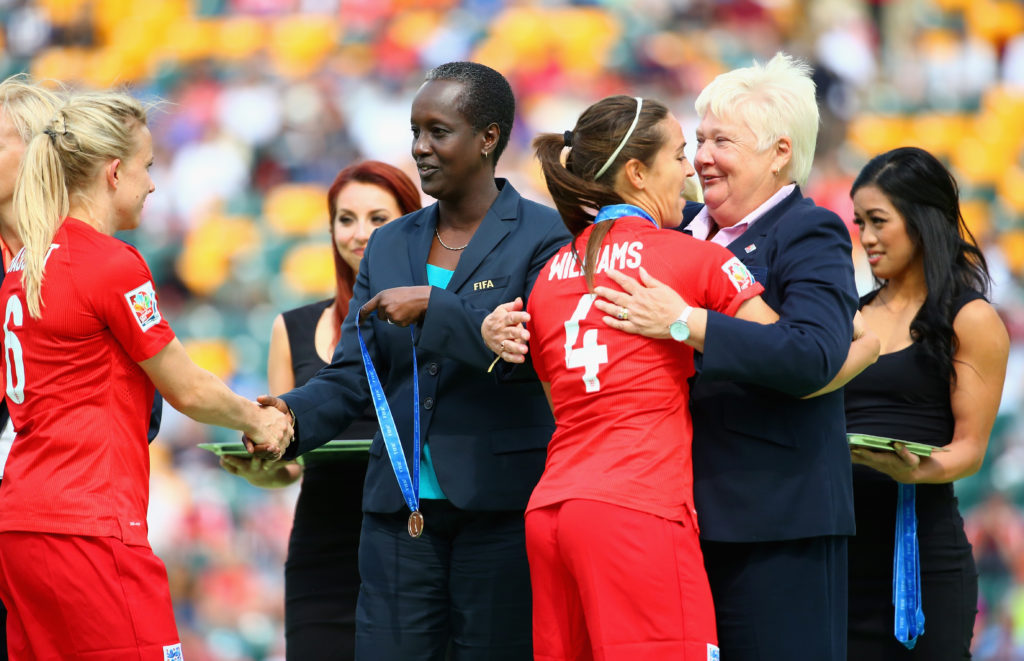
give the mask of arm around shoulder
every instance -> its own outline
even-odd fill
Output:
[[[734,380],[768,387],[799,398],[825,387],[837,374],[849,354],[852,322],[857,305],[849,234],[841,220],[829,211],[816,209],[788,220],[776,230],[774,254],[768,268],[768,288],[779,298],[777,311],[781,318],[777,323],[766,326],[716,313],[709,313],[703,365],[704,378]]]

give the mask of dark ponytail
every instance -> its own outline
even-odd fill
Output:
[[[619,153],[600,177],[595,177],[622,142],[637,115],[637,99],[627,96],[612,96],[596,102],[581,114],[574,129],[566,134],[544,133],[535,138],[533,144],[550,194],[568,230],[576,237],[593,223],[595,212],[603,206],[624,203],[623,199],[614,189],[615,176],[626,162],[634,158],[650,166],[666,138],[657,125],[668,116],[668,109],[657,100],[644,99],[636,126]],[[585,258],[580,260],[575,238],[571,248],[575,257],[582,265],[589,289],[593,289],[593,277],[600,248],[614,220],[600,224],[590,235],[585,250]],[[562,150],[571,140],[571,146],[563,166],[561,160]]]

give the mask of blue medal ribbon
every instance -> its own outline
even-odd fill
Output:
[[[917,521],[915,507],[915,485],[899,483],[898,488],[898,497],[895,539],[896,544],[893,569],[893,603],[895,611],[894,623],[895,637],[908,649],[913,649],[918,636],[924,632],[925,619],[922,608],[921,595],[920,563],[917,530]]]
[[[636,205],[626,204],[616,204],[602,207],[599,212],[594,221],[595,224],[606,220],[615,219],[626,216],[641,217],[651,222],[656,227],[660,227],[656,221],[644,210]]]
[[[413,340],[412,349],[413,381],[413,455],[411,476],[401,443],[399,435],[380,381],[369,354],[358,323],[357,324],[357,335],[366,374],[376,414],[388,454],[397,480],[405,501],[411,512],[418,512],[419,508],[420,438],[419,393],[417,363],[413,329],[410,325],[410,333]]]

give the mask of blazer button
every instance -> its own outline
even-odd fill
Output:
[[[433,376],[437,375],[439,370],[439,366],[436,362],[432,362],[428,364],[427,369],[429,375]]]
[[[427,410],[433,409],[432,408],[434,404],[434,399],[431,397],[426,397],[423,403],[423,408]]]

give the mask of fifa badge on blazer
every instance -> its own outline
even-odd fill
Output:
[[[491,289],[495,286],[492,280],[488,279],[489,280],[484,280],[473,283],[473,290],[476,291]]]

